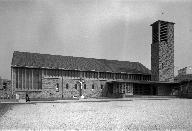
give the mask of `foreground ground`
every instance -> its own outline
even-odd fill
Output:
[[[76,130],[80,129],[85,130],[137,130],[159,130],[174,129],[179,130],[183,129],[188,130],[192,130],[192,99],[178,99],[174,98],[172,99],[130,99],[114,101],[114,100],[88,101],[79,101],[52,103],[42,103],[20,104],[15,104],[10,107],[12,108],[5,108],[9,110],[2,116],[0,116],[0,129],[65,129],[72,129]]]

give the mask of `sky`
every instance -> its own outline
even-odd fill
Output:
[[[20,51],[37,53],[70,56],[116,60],[139,62],[150,69],[151,67],[151,56],[152,30],[150,25],[157,20],[163,20],[173,22],[175,23],[175,76],[178,69],[192,65],[192,1],[188,0],[26,0],[0,0],[0,75],[2,78],[9,79],[11,78],[11,62],[14,51]]]

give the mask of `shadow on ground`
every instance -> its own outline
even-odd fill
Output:
[[[0,103],[0,119],[7,111],[12,109],[13,104],[5,103]]]

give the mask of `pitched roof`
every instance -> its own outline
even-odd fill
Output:
[[[123,61],[111,60],[102,59],[86,58],[81,57],[65,56],[56,55],[44,54],[35,53],[23,52],[15,51],[13,54],[12,63],[10,64],[14,67],[22,67],[41,68],[49,68],[58,69],[73,70],[92,71],[107,72],[120,72],[133,73],[150,74],[150,70],[141,64],[142,63],[136,62]]]

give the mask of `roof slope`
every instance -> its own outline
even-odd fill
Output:
[[[12,63],[10,64],[14,67],[24,67],[43,68],[52,68],[70,70],[76,70],[89,71],[93,70],[101,72],[108,72],[106,71],[113,72],[118,72],[135,73],[150,74],[150,70],[141,64],[142,63],[136,62],[123,61],[111,60],[102,59],[86,58],[81,57],[65,56],[56,55],[44,54],[35,53],[23,52],[15,51],[13,54]]]

